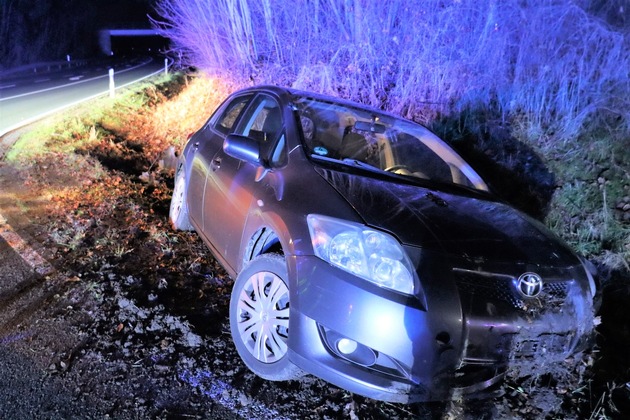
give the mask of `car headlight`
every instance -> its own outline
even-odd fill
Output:
[[[340,268],[378,285],[406,294],[413,295],[415,291],[415,273],[407,255],[398,241],[388,234],[368,228],[362,225],[324,216],[311,214],[307,216],[307,220],[315,255],[324,260]]]

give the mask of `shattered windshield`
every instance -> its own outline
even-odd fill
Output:
[[[349,165],[364,167],[386,172],[443,183],[450,183],[487,191],[487,186],[475,171],[445,143],[426,128],[408,121],[362,109],[311,98],[296,98],[294,103],[297,108],[308,154],[316,158],[336,160]]]

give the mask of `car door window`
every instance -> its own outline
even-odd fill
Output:
[[[216,129],[224,134],[228,134],[232,132],[236,122],[238,118],[247,104],[251,96],[243,96],[235,99],[231,102],[219,116],[215,124]]]
[[[282,165],[286,159],[286,154],[284,150],[286,144],[283,129],[283,122],[281,109],[278,103],[272,98],[265,95],[261,95],[252,102],[235,133],[252,138],[259,142],[260,146],[261,155],[266,158],[275,166]]]

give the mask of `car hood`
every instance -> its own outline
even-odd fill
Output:
[[[366,224],[388,231],[396,236],[404,244],[447,253],[473,260],[506,261],[543,265],[573,265],[577,263],[575,255],[557,238],[540,223],[505,204],[471,195],[462,195],[435,190],[415,185],[403,184],[375,178],[318,168],[318,172],[342,195],[364,220]]]

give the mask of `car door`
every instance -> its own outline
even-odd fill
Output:
[[[260,168],[230,156],[221,149],[213,156],[207,178],[204,202],[204,234],[218,254],[232,269],[236,269],[243,230],[252,202],[261,183],[255,181]],[[265,94],[260,94],[252,100],[240,121],[234,133],[255,139],[260,144],[261,156],[271,156],[280,139],[284,139],[282,113],[278,102],[273,98]]]
[[[240,116],[246,108],[247,104],[253,95],[249,94],[237,97],[225,104],[193,138],[193,155],[190,177],[188,184],[189,210],[189,216],[203,232],[205,224],[203,207],[204,197],[206,189],[207,175],[210,170],[212,159],[222,147],[225,136],[233,131]]]

